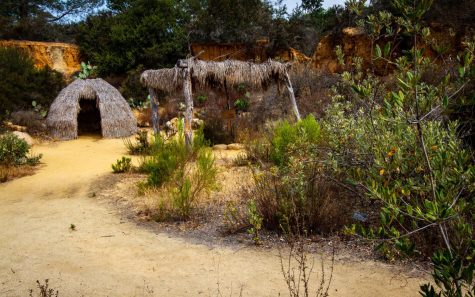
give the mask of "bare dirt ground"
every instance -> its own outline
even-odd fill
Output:
[[[60,292],[60,296],[239,296],[241,287],[243,296],[287,296],[286,286],[281,273],[278,252],[272,249],[199,244],[165,233],[156,234],[128,219],[109,203],[95,197],[93,184],[111,172],[110,165],[126,152],[121,140],[103,140],[87,137],[67,142],[43,144],[34,148],[35,153],[43,153],[43,165],[35,175],[25,177],[0,185],[0,296],[28,296],[28,290],[35,287],[36,280],[50,279],[50,284]],[[337,257],[329,296],[417,296],[419,284],[427,281],[418,272],[410,273],[400,268],[372,261],[341,260]],[[70,224],[76,225],[76,231],[70,230]]]

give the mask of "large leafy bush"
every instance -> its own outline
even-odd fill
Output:
[[[33,101],[42,106],[49,106],[64,85],[63,78],[61,74],[48,68],[36,69],[32,60],[27,54],[13,48],[0,48],[0,117],[15,110],[31,108]]]
[[[188,17],[175,1],[167,0],[150,1],[144,0],[136,0],[134,1],[112,1],[108,4],[111,11],[88,17],[86,21],[80,25],[77,41],[84,56],[92,63],[98,66],[99,74],[122,73],[136,68],[140,65],[144,65],[146,69],[173,65],[177,60],[185,55],[187,43],[187,36],[184,25]]]
[[[421,18],[431,5],[431,1],[415,1],[399,0],[394,2],[396,8],[403,17],[397,18],[388,13],[381,12],[360,22],[370,34],[375,48],[375,62],[385,64],[387,69],[394,69],[393,81],[380,79],[371,71],[362,71],[357,58],[353,62],[353,66],[345,65],[349,71],[342,73],[343,82],[353,90],[352,100],[342,96],[337,96],[322,125],[330,147],[326,162],[333,174],[357,191],[381,203],[379,224],[366,228],[355,225],[347,231],[351,233],[358,232],[364,236],[381,241],[380,248],[387,256],[393,257],[395,250],[399,253],[433,255],[434,278],[440,289],[427,285],[422,287],[422,296],[472,296],[474,292],[473,276],[474,266],[473,250],[474,242],[474,214],[475,167],[471,152],[458,137],[458,123],[451,121],[443,116],[451,102],[467,85],[474,70],[473,64],[475,52],[474,40],[466,40],[465,51],[457,56],[458,63],[454,66],[446,65],[446,72],[438,79],[424,82],[422,74],[433,67],[433,61],[425,55],[419,44],[428,40],[430,29],[423,26]],[[412,42],[411,49],[398,56],[391,42],[380,45],[375,41],[386,38],[399,41],[401,33]]]
[[[296,123],[290,123],[286,121],[279,122],[269,131],[267,136],[258,139],[250,144],[248,153],[251,160],[255,162],[254,173],[254,185],[250,190],[249,197],[255,209],[252,213],[256,221],[262,220],[262,225],[268,229],[293,234],[305,234],[328,233],[340,230],[345,224],[350,222],[352,209],[354,204],[340,188],[332,184],[330,179],[326,178],[324,162],[326,142],[326,137],[320,133],[320,124],[310,115]]]
[[[146,182],[141,186],[159,189],[164,191],[159,212],[156,217],[158,220],[177,219],[188,219],[199,197],[210,192],[218,187],[216,179],[218,173],[214,157],[211,150],[204,140],[203,131],[196,131],[193,146],[190,150],[185,144],[183,126],[181,123],[178,128],[178,134],[173,138],[166,140],[159,134],[155,135],[147,151],[151,155],[144,157],[141,170],[149,174]]]
[[[26,141],[17,137],[17,136],[11,133],[8,133],[0,136],[0,165],[7,166],[16,166],[28,164],[29,165],[34,165],[38,163],[42,155],[31,157],[30,158],[29,154],[30,147]]]

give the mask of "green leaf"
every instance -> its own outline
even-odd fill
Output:
[[[462,79],[465,75],[465,67],[459,67],[458,69],[459,75]]]
[[[447,107],[449,102],[449,99],[447,95],[443,96],[443,98],[442,103],[443,107]]]
[[[427,27],[425,27],[424,29],[423,27],[422,34],[424,37],[428,37],[430,34],[430,29]]]
[[[402,88],[406,89],[410,89],[410,87],[406,82],[399,78],[397,78]]]
[[[377,58],[381,58],[382,57],[382,53],[381,49],[379,45],[376,45],[376,49],[375,47],[376,52],[376,56]]]
[[[387,43],[386,44],[384,50],[384,56],[387,57],[389,56],[390,51],[391,47],[391,43],[389,42]]]
[[[37,106],[37,102],[36,101],[32,101],[32,103],[31,103],[33,107],[36,107]]]

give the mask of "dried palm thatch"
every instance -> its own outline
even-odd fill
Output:
[[[145,86],[149,88],[160,90],[168,92],[173,92],[181,89],[183,84],[183,78],[179,68],[175,66],[174,68],[167,68],[156,70],[147,70],[142,73],[141,78],[141,83]]]
[[[102,136],[110,138],[130,136],[136,132],[137,128],[136,120],[132,113],[130,108],[125,100],[119,92],[119,91],[102,79],[77,79],[61,91],[51,106],[47,118],[47,125],[52,136],[57,139],[66,140],[77,138],[78,134],[78,123],[77,118],[80,111],[80,100],[97,100],[97,106],[100,112]]]
[[[197,84],[201,88],[207,88],[225,86],[231,86],[243,83],[254,88],[266,88],[273,82],[279,83],[285,81],[287,71],[290,65],[270,60],[260,64],[233,60],[228,60],[220,62],[189,59],[187,61],[193,83]],[[179,66],[173,68],[154,70],[148,70],[143,73],[141,77],[141,83],[147,87],[168,92],[179,91],[183,85],[183,80]]]

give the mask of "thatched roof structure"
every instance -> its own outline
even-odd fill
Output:
[[[137,129],[137,124],[129,106],[118,90],[102,79],[77,79],[62,90],[51,106],[47,118],[47,125],[52,136],[57,139],[66,140],[77,138],[78,134],[78,115],[80,111],[80,100],[95,100],[100,113],[100,121],[102,136],[110,138],[123,137],[129,136],[135,133]]]
[[[254,88],[267,88],[271,83],[285,81],[285,77],[290,64],[278,62],[271,60],[259,64],[233,60],[228,60],[220,62],[210,61],[204,61],[193,59],[187,60],[193,83],[201,88],[227,86],[231,86],[242,83],[246,84]],[[173,68],[144,71],[141,77],[142,84],[147,87],[168,92],[172,92],[180,90],[183,85],[183,80],[179,66]]]

